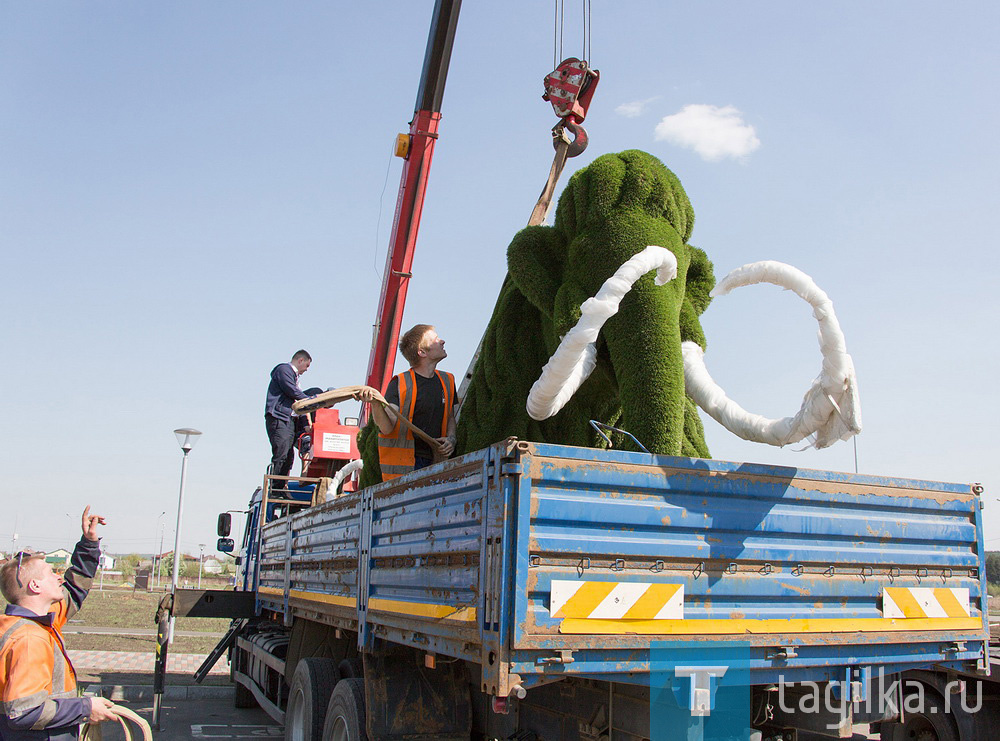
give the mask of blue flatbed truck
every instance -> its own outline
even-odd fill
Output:
[[[242,588],[253,601],[253,619],[240,621],[230,653],[237,705],[259,704],[286,727],[287,739],[576,739],[620,741],[699,738],[790,739],[807,732],[847,738],[864,722],[884,739],[950,740],[995,739],[996,699],[992,694],[980,487],[781,467],[532,443],[513,439],[358,492],[318,495],[316,480],[288,483],[268,479],[251,501],[241,556]]]

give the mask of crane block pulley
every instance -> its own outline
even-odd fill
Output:
[[[544,78],[544,92],[542,98],[552,104],[555,113],[561,120],[553,129],[553,143],[557,148],[567,129],[574,137],[566,156],[570,157],[577,156],[585,150],[588,143],[587,133],[581,125],[585,118],[600,76],[599,71],[591,68],[586,61],[571,57],[561,62],[556,68]]]

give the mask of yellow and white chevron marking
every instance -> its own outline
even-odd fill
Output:
[[[883,618],[933,618],[970,617],[969,588],[927,588],[905,587],[888,587],[883,590]]]
[[[554,618],[649,620],[683,619],[684,586],[680,584],[596,581],[575,581],[553,580],[551,584],[550,615]]]

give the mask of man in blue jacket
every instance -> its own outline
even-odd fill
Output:
[[[278,364],[271,372],[267,392],[265,412],[265,424],[272,451],[270,470],[271,475],[288,476],[294,459],[295,422],[292,418],[292,404],[296,401],[308,397],[298,386],[298,379],[310,367],[312,359],[306,350],[298,350],[292,357],[291,362]]]

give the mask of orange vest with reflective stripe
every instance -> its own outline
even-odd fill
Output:
[[[405,427],[397,420],[389,436],[379,432],[379,458],[383,482],[398,477],[413,470],[415,462],[413,433]],[[396,376],[399,390],[399,405],[400,411],[412,424],[416,399],[416,373],[411,369]],[[440,435],[430,430],[424,430],[433,437],[445,437],[456,394],[455,377],[447,372],[435,371],[444,391],[445,400]]]
[[[67,622],[69,600],[65,599],[54,608],[55,616],[51,628],[17,615],[0,615],[0,711],[9,717],[16,717],[52,699],[77,697],[76,674],[67,653],[59,629]],[[44,711],[40,723],[55,715],[55,703],[51,703],[51,714]]]

